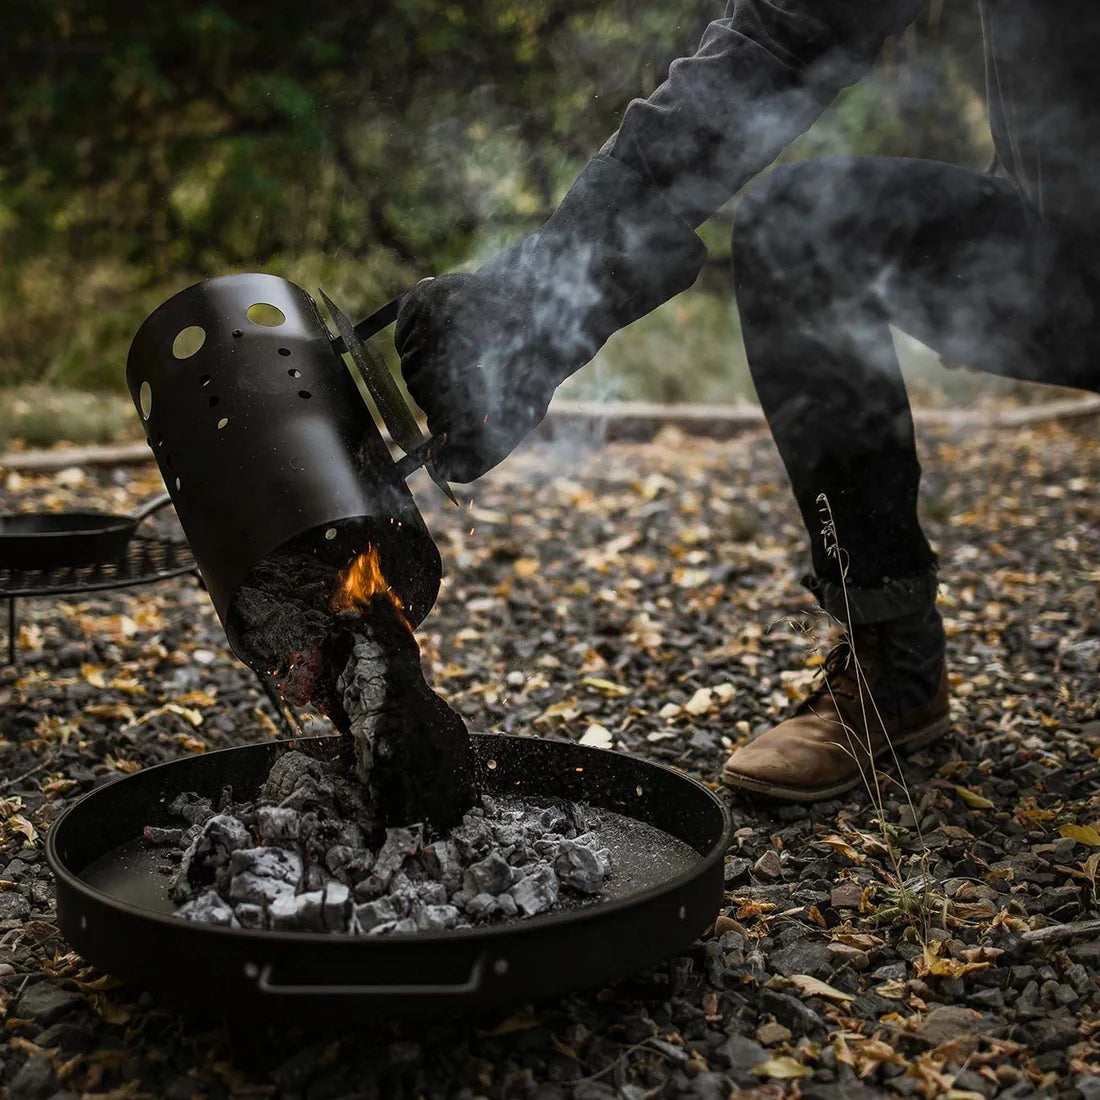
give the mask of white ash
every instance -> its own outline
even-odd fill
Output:
[[[358,791],[335,767],[292,750],[275,762],[258,802],[235,805],[223,796],[216,812],[209,800],[186,794],[172,804],[173,812],[191,825],[183,831],[160,827],[147,829],[148,841],[164,845],[174,835],[182,855],[169,889],[179,916],[195,921],[245,928],[372,935],[440,931],[524,918],[597,900],[612,872],[610,853],[600,839],[600,818],[587,806],[571,803],[537,804],[523,799],[485,797],[447,834],[433,839],[421,825],[388,828],[375,851],[366,845],[360,823],[368,820]]]

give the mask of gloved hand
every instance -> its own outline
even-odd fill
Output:
[[[531,236],[508,249],[473,274],[451,274],[420,283],[405,297],[396,323],[395,341],[408,391],[426,415],[431,434],[447,436],[434,458],[437,470],[449,481],[470,482],[504,459],[543,418],[557,385],[589,361],[613,333],[688,287],[696,278],[706,255],[702,242],[635,171],[613,157],[600,155],[588,164],[548,222]]]

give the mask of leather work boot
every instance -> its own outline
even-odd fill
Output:
[[[820,681],[791,717],[734,752],[723,767],[722,780],[725,785],[777,799],[810,802],[838,797],[864,781],[873,782],[871,766],[880,757],[921,746],[938,739],[950,726],[949,703],[942,623],[936,610],[932,609],[889,622],[855,627],[827,656]],[[862,675],[858,675],[853,643]]]

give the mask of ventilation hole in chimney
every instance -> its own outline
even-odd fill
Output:
[[[303,399],[311,399],[311,394],[309,390],[302,390],[298,391],[298,396]]]
[[[197,353],[204,344],[206,336],[205,330],[199,326],[187,326],[176,335],[172,345],[172,353],[176,359],[186,359]]]
[[[150,385],[148,381],[143,381],[139,391],[139,400],[140,408],[143,419],[148,420],[151,412],[152,404],[152,394]]]
[[[228,422],[228,418],[224,417],[218,421],[217,426],[217,430],[222,430],[227,426]]]
[[[243,336],[243,330],[239,329],[233,329],[232,336],[235,338],[239,338]]]
[[[498,762],[494,759],[487,760],[487,767],[491,770],[495,770],[498,766]]]
[[[293,368],[288,371],[288,375],[292,378],[296,379],[301,377],[301,372],[298,370]]]
[[[269,303],[259,302],[250,306],[246,312],[248,319],[254,323],[263,327],[277,327],[283,324],[286,318],[283,312],[277,307]]]
[[[281,356],[288,357],[292,354],[289,348],[281,347],[278,350],[278,354]]]
[[[642,785],[638,785],[636,788],[636,795],[640,797],[644,794]]]
[[[337,535],[337,529],[333,527],[326,530],[324,534],[324,538],[330,541],[335,539]]]
[[[220,397],[214,394],[209,400],[209,406],[212,408],[216,407],[220,401]]]

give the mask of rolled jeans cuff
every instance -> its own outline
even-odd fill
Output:
[[[821,578],[811,573],[803,576],[801,583],[813,594],[826,612],[846,625],[867,625],[885,622],[934,606],[938,587],[938,574],[936,566],[922,572],[884,579],[876,586],[860,587]]]

